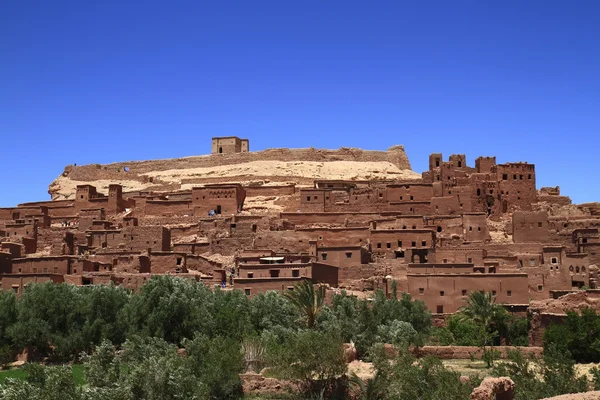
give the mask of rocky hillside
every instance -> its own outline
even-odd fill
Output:
[[[421,176],[412,170],[403,146],[394,146],[385,151],[374,151],[349,148],[341,148],[337,150],[310,149],[269,149],[257,152],[210,155],[160,160],[123,162],[108,164],[95,164],[80,166],[67,166],[64,171],[49,187],[49,192],[54,200],[74,198],[76,185],[89,184],[96,186],[100,193],[107,193],[109,184],[116,183],[123,185],[125,192],[143,190],[164,191],[183,190],[207,183],[238,182],[259,185],[275,185],[294,182],[298,185],[312,185],[314,179],[349,180],[372,180],[381,179],[403,180],[416,179]]]

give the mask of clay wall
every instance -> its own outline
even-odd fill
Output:
[[[450,196],[439,197],[435,197],[431,198],[431,204],[430,208],[432,213],[436,215],[451,215],[460,213],[462,209],[460,200],[457,195],[448,195]]]
[[[112,258],[113,271],[116,273],[127,273],[132,274],[138,273],[143,274],[151,272],[151,266],[150,259],[148,256],[136,254],[107,254],[109,260]],[[96,258],[99,258],[97,254]]]
[[[24,245],[19,243],[6,242],[2,242],[1,244],[0,242],[0,249],[2,252],[6,252],[10,254],[12,258],[19,258],[25,255],[26,254]]]
[[[34,237],[37,235],[37,224],[16,224],[12,223],[10,224],[6,224],[4,230],[6,233],[6,237],[14,238],[19,237],[23,237],[27,236]]]
[[[308,246],[308,239],[317,240],[318,246],[323,247],[362,245],[366,243],[370,235],[368,227],[358,227],[356,228],[297,228],[292,237],[303,240],[302,244],[306,250]],[[264,248],[270,246],[264,242],[263,245],[257,246]],[[281,237],[281,232],[277,234]]]
[[[160,216],[177,216],[194,215],[194,208],[190,201],[159,200],[147,200],[145,206],[144,211],[145,215]]]
[[[194,235],[198,234],[198,224],[193,224],[189,225],[172,226],[169,228],[171,235],[171,240],[174,241]]]
[[[186,260],[186,255],[183,253],[159,252],[152,252],[150,256],[151,270],[151,274],[183,273],[187,273]]]
[[[136,251],[168,251],[170,250],[170,233],[169,229],[159,226],[132,226],[126,227],[121,230],[93,231],[88,232],[90,239],[89,246],[93,247],[117,249],[118,248],[125,250]]]
[[[408,184],[394,185],[388,185],[386,189],[386,200],[396,202],[409,201],[426,202],[430,201],[433,196],[433,189],[431,184],[419,183],[412,184],[406,183]]]
[[[242,290],[246,295],[251,296],[269,291],[276,291],[282,294],[289,290],[293,290],[294,286],[302,280],[302,278],[273,279],[269,278],[259,279],[246,279],[236,278],[234,285],[235,289]]]
[[[199,271],[206,275],[211,275],[214,273],[214,269],[222,266],[218,262],[211,261],[205,257],[197,255],[193,255],[187,254],[186,257],[186,266],[189,271]]]
[[[482,213],[476,213],[466,214],[466,213],[462,215],[463,222],[464,236],[464,240],[467,242],[484,242],[490,240],[490,236],[488,231],[487,224],[486,214]]]
[[[475,161],[476,169],[477,173],[491,173],[495,172],[496,166],[496,157],[478,157]]]
[[[237,214],[242,209],[246,194],[245,190],[239,185],[207,185],[206,187],[192,188],[192,204],[195,210],[194,214],[200,216],[207,216],[212,209],[218,214],[227,215]]]
[[[9,253],[1,250],[0,255],[0,273],[2,274],[6,274],[11,273],[12,269],[12,255]]]
[[[60,275],[75,273],[70,266],[75,262],[72,257],[51,257],[27,258],[13,259],[12,264],[12,273],[15,274],[62,274]]]
[[[518,211],[513,214],[513,241],[516,243],[540,243],[547,242],[549,237],[549,233],[548,216],[546,212],[526,212]]]
[[[389,210],[397,212],[403,215],[427,215],[431,214],[431,205],[430,201],[425,202],[389,202]]]
[[[312,224],[322,223],[343,225],[346,221],[354,225],[368,225],[369,222],[380,217],[381,213],[373,212],[360,212],[356,213],[352,212],[330,212],[300,213],[289,213],[285,212],[280,214],[280,218],[297,225]]]
[[[269,196],[285,196],[292,195],[296,192],[296,188],[294,184],[290,185],[268,186],[243,186],[246,191],[246,197]]]
[[[332,287],[337,287],[339,280],[339,268],[331,265],[317,262],[312,263],[311,279],[313,283],[317,283],[326,284]]]
[[[231,137],[216,137],[212,138],[212,143],[211,150],[212,154],[231,154],[245,152],[249,152],[249,139],[241,139],[235,136]]]
[[[189,254],[201,254],[209,251],[210,246],[210,242],[191,242],[187,243],[173,243],[173,251],[177,252]]]
[[[59,283],[64,282],[63,275],[49,274],[27,275],[17,274],[3,276],[1,282],[3,291],[14,291],[18,295],[22,294],[23,290],[27,284],[32,283],[41,283],[50,282]]]
[[[516,207],[522,210],[527,211],[531,210],[531,205],[537,201],[537,195],[535,175],[535,168],[533,164],[519,163],[502,164],[497,166],[497,171],[499,184],[499,188],[502,199],[508,202],[509,207]]]
[[[495,295],[498,303],[505,304],[529,304],[527,274],[474,274],[439,274],[433,275],[407,274],[407,285],[408,291],[414,298],[424,301],[428,308],[434,313],[455,313],[463,304],[470,291],[483,291],[490,292]]]
[[[430,230],[409,229],[411,230],[374,230],[370,231],[370,237],[371,249],[373,253],[383,253],[388,258],[397,258],[401,256],[397,253],[408,248],[426,249],[435,247],[435,234]]]
[[[295,278],[311,278],[312,274],[312,263],[292,263],[258,264],[250,264],[240,263],[238,266],[238,276],[242,279],[260,279]]]
[[[330,204],[330,190],[316,189],[300,189],[300,211],[304,213],[320,213],[325,212],[326,204]]]
[[[423,218],[424,223],[422,228],[430,229],[434,231],[439,235],[446,236],[450,237],[456,235],[462,238],[464,234],[463,229],[463,218],[459,215],[445,216],[439,215],[441,216],[428,216]]]

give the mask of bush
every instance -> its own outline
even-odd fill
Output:
[[[600,362],[600,316],[592,308],[584,308],[579,316],[576,312],[568,312],[566,320],[564,324],[553,324],[546,329],[544,336],[544,349],[553,348],[563,353],[570,353],[575,361],[585,363],[596,362]]]
[[[578,377],[574,367],[574,363],[569,354],[558,351],[554,348],[550,348],[544,355],[544,359],[540,360],[534,358],[528,359],[518,350],[508,351],[508,361],[497,363],[493,370],[494,376],[509,376],[515,383],[515,400],[533,400],[545,397],[550,397],[568,393],[575,393],[587,391],[588,384],[586,376]]]
[[[291,335],[283,344],[270,342],[267,346],[267,364],[271,369],[271,373],[276,377],[283,379],[293,379],[301,381],[306,392],[311,393],[323,391],[327,393],[332,393],[335,387],[335,380],[347,372],[347,365],[343,345],[340,338],[332,335],[312,330],[303,330]]]
[[[447,369],[438,358],[428,357],[417,360],[406,348],[399,348],[398,356],[392,359],[388,359],[381,345],[377,345],[372,351],[376,373],[371,391],[375,393],[377,399],[411,400],[416,399],[437,399],[460,400],[468,398],[472,390],[478,383],[478,379],[474,377],[468,382],[461,382],[459,373]]]

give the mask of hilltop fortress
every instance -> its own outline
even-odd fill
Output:
[[[414,173],[402,146],[395,146],[384,152],[344,148],[337,150],[279,149],[251,152],[248,139],[212,138],[210,155],[177,159],[77,166],[70,166],[48,187],[52,200],[0,209],[0,277],[2,289],[20,293],[29,282],[65,282],[80,285],[113,283],[136,289],[154,274],[175,274],[216,286],[239,289],[251,296],[265,290],[289,291],[300,279],[325,284],[335,290],[342,288],[358,294],[380,289],[389,292],[394,281],[399,289],[423,301],[434,314],[454,313],[470,291],[488,291],[511,311],[524,312],[532,300],[545,300],[573,290],[596,287],[600,250],[600,208],[597,204],[573,205],[568,197],[562,196],[558,187],[537,189],[535,167],[527,163],[497,163],[495,157],[478,157],[470,167],[465,155],[430,154],[428,170],[420,174]]]

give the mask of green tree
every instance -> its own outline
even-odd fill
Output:
[[[548,327],[544,334],[544,349],[552,347],[557,349],[564,353],[569,352],[577,362],[587,363],[600,361],[600,317],[593,308],[585,308],[581,310],[581,315],[571,311],[567,313],[567,317],[565,322],[561,324],[554,324]]]
[[[127,329],[129,337],[137,335],[162,338],[170,343],[180,344],[184,338],[192,339],[197,332],[211,336],[216,322],[212,311],[213,293],[201,283],[184,278],[163,275],[154,277],[142,286],[139,292],[135,294],[123,309],[120,317]]]
[[[285,295],[298,309],[302,315],[306,318],[306,324],[308,328],[314,328],[316,319],[319,314],[320,313],[324,303],[326,290],[324,286],[319,285],[316,290],[314,285],[309,280],[302,280],[301,282],[295,285],[293,290],[286,291]]]
[[[332,393],[336,383],[336,379],[345,374],[347,370],[347,365],[343,345],[341,339],[333,335],[313,330],[303,330],[293,334],[283,343],[268,343],[267,348],[267,363],[274,376],[283,379],[296,379],[302,381],[304,390],[308,393]]]
[[[507,313],[503,307],[495,303],[495,297],[489,292],[476,291],[471,293],[466,300],[466,304],[460,310],[458,317],[464,321],[470,321],[479,326],[481,335],[479,347],[481,346],[486,356],[485,360],[489,368],[494,363],[495,357],[493,357],[495,353],[493,349],[487,350],[488,345],[493,346],[493,341],[498,335],[498,330],[504,325],[507,318]]]
[[[14,292],[10,291],[4,291],[0,290],[0,367],[9,362],[13,361],[16,352],[16,348],[12,339],[8,333],[9,328],[14,324],[17,318],[16,299]]]
[[[496,376],[509,376],[515,383],[515,400],[534,400],[547,397],[557,396],[562,394],[584,392],[588,390],[588,382],[586,376],[578,376],[574,366],[575,365],[568,352],[564,352],[552,346],[545,353],[543,359],[529,358],[525,357],[521,351],[513,350],[508,352],[508,360],[496,364],[492,372]]]
[[[381,345],[377,345],[372,351],[374,364],[377,399],[386,400],[440,399],[461,400],[468,398],[474,386],[478,384],[478,379],[474,377],[468,382],[461,381],[459,373],[447,369],[438,358],[426,357],[418,360],[405,348],[398,348],[398,355],[390,359]]]
[[[248,318],[250,322],[252,331],[259,332],[271,329],[276,326],[280,327],[289,328],[295,327],[296,322],[299,317],[298,310],[292,303],[275,291],[269,291],[265,293],[260,293],[250,298],[250,305]]]
[[[228,337],[216,337],[211,339],[202,335],[196,335],[193,340],[184,341],[186,352],[186,362],[188,366],[188,371],[197,377],[198,382],[203,388],[203,392],[208,393],[209,398],[226,400],[240,398],[243,394],[239,375],[243,370],[243,355],[240,348],[240,342]]]

